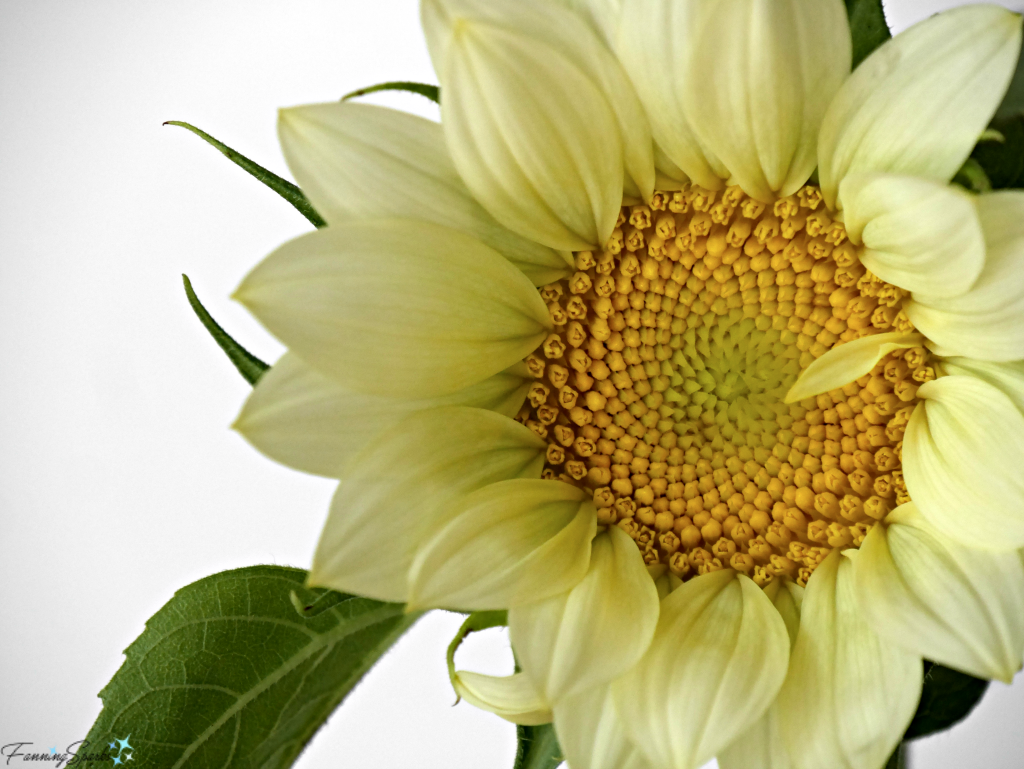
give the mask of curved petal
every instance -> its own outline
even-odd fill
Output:
[[[454,503],[462,495],[504,479],[538,477],[543,466],[547,445],[527,428],[494,412],[464,407],[446,407],[414,413],[371,442],[350,462],[345,480],[339,487],[315,553],[309,583],[387,601],[406,602],[408,595],[408,574],[417,550],[426,543],[455,515]]]
[[[612,231],[622,201],[624,174],[646,199],[652,194],[654,182],[653,149],[649,126],[628,78],[588,24],[571,10],[543,0],[521,0],[515,3],[489,3],[478,0],[426,0],[422,5],[423,25],[445,98],[442,102],[442,122],[456,168],[479,202],[507,227],[545,245],[564,250],[579,250],[605,244]]]
[[[553,717],[549,704],[539,693],[525,674],[519,673],[505,677],[496,677],[468,671],[457,671],[453,679],[453,685],[458,696],[480,709],[493,713],[504,719],[514,723],[529,726],[550,723]]]
[[[690,77],[689,51],[693,48],[698,30],[700,11],[698,3],[672,0],[624,0],[613,48],[632,81],[649,118],[654,139],[670,161],[696,183],[708,189],[718,189],[728,174],[724,167],[698,140],[689,118],[684,88]],[[668,173],[670,177],[677,178],[678,174]]]
[[[571,9],[588,22],[599,34],[607,44],[614,40],[622,10],[623,0],[555,0],[563,5]]]
[[[1024,546],[1024,475],[1021,471],[1021,458],[1024,454],[1024,417],[1007,395],[980,379],[970,376],[945,376],[921,386],[917,396],[925,401],[914,410],[904,436],[902,457],[907,490],[920,511],[929,522],[946,535],[968,546],[998,550],[1016,549]]]
[[[943,360],[942,367],[948,375],[957,375],[974,376],[997,388],[1011,399],[1021,413],[1024,414],[1024,361],[1018,361],[1007,363],[995,363],[975,360],[970,358],[956,357]]]
[[[996,678],[1009,683],[1024,661],[1024,566],[1017,551],[997,552],[972,550],[956,543],[933,529],[912,503],[900,506],[890,514],[883,525],[875,526],[867,536],[854,563],[856,587],[862,611],[880,636],[931,660],[983,678]]]
[[[788,675],[778,699],[779,724],[796,769],[820,769],[825,766],[846,769],[879,769],[900,741],[916,710],[922,686],[922,658],[879,638],[862,615],[857,604],[851,561],[836,550],[817,568],[808,583],[801,609],[801,624]]]
[[[906,308],[908,316],[915,326],[931,340],[933,348],[941,355],[956,355],[1001,362],[1024,359],[1024,267],[1024,191],[1002,191],[978,196],[976,204],[986,241],[986,260],[980,276],[968,292],[960,296],[945,299],[916,294]]]
[[[374,105],[338,102],[289,108],[279,112],[278,131],[284,155],[295,179],[316,210],[332,225],[357,220],[388,218],[407,218],[432,222],[465,232],[503,254],[537,285],[545,285],[571,274],[571,268],[557,252],[503,228],[476,202],[454,168],[439,124],[413,115]]]
[[[779,722],[777,704],[773,703],[762,717],[723,751],[717,757],[720,769],[791,769],[795,766],[782,738]],[[785,622],[793,649],[799,630],[799,614],[804,592],[803,588],[788,580],[776,578],[763,589],[773,603]]]
[[[920,334],[896,332],[875,334],[838,345],[815,360],[802,372],[787,394],[785,403],[793,403],[841,387],[869,373],[884,356],[895,350],[920,346],[924,341]]]
[[[640,663],[612,685],[617,704],[628,734],[655,766],[674,769],[697,769],[760,718],[776,696],[785,677],[790,646],[786,626],[769,598],[749,579],[730,570],[722,570],[691,579],[662,600],[660,620],[651,646]]]
[[[522,363],[468,388],[440,398],[411,400],[354,392],[317,371],[290,352],[284,354],[258,381],[233,426],[257,449],[272,459],[300,471],[341,479],[347,462],[373,438],[411,413],[441,406],[469,406],[494,411],[509,418],[514,417],[522,405],[533,379]]]
[[[587,492],[559,481],[519,479],[494,483],[471,494],[455,504],[451,521],[418,551],[409,573],[409,608],[418,609],[439,607],[478,610],[510,608],[566,592],[580,582],[587,572],[596,525],[596,510]]]
[[[841,0],[719,0],[704,17],[693,50],[690,75],[683,84],[686,103],[693,106],[686,112],[699,139],[729,170],[733,179],[747,194],[766,202],[794,193],[807,181],[817,164],[816,141],[821,122],[829,103],[850,71],[852,50],[846,10]]]
[[[941,298],[964,295],[979,277],[985,261],[985,239],[972,196],[954,186],[915,177],[873,173],[849,175],[840,185],[847,231],[852,241],[865,244],[860,259],[864,266],[883,280],[907,290]]]
[[[523,669],[552,702],[560,702],[563,697],[609,682],[634,665],[645,652],[653,636],[659,612],[658,593],[634,541],[619,527],[611,527],[593,540],[589,572],[570,592],[509,610],[510,639]]]
[[[839,183],[851,173],[876,171],[914,175],[943,182],[950,180],[967,158],[1001,101],[1012,76],[1021,49],[1021,17],[994,5],[973,5],[956,8],[928,18],[886,42],[861,63],[839,91],[824,117],[818,142],[819,178],[826,203],[834,209]]]
[[[564,755],[571,769],[652,769],[641,752],[627,737],[609,685],[603,685],[566,697],[553,707],[555,730]]]
[[[529,280],[498,253],[460,232],[428,223],[401,220],[348,223],[311,233],[285,244],[255,268],[236,291],[236,297],[278,338],[310,365],[352,389],[390,396],[419,398],[443,395],[471,386],[523,359],[543,341],[551,322],[545,304]]]

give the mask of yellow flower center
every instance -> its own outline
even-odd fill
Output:
[[[525,362],[536,379],[518,419],[550,442],[544,474],[591,490],[601,524],[621,526],[636,542],[648,564],[662,564],[683,579],[727,567],[750,575],[762,587],[781,574],[803,584],[833,548],[858,547],[872,526],[908,498],[901,471],[902,439],[920,384],[935,377],[924,348],[901,349],[884,358],[870,374],[837,390],[787,406],[784,397],[803,369],[835,345],[875,333],[913,330],[902,307],[908,293],[877,278],[862,266],[842,224],[829,218],[817,187],[809,186],[769,207],[746,196],[735,186],[718,193],[692,186],[681,192],[656,192],[651,205],[625,206],[605,251],[575,253],[576,274],[541,289],[556,329]]]

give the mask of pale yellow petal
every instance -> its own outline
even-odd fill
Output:
[[[514,233],[498,224],[473,198],[452,164],[440,124],[419,117],[375,105],[336,102],[291,108],[280,111],[278,127],[282,148],[292,174],[315,208],[332,226],[357,219],[406,218],[432,222],[468,233],[503,254],[538,286],[569,276],[571,268],[557,252]]]
[[[790,645],[785,623],[765,593],[746,577],[724,569],[689,580],[662,601],[661,614],[652,645],[640,663],[612,685],[617,706],[629,735],[653,765],[667,769],[697,769],[762,717],[778,692],[786,673]]]
[[[967,292],[981,273],[985,260],[985,239],[972,196],[955,186],[916,177],[877,173],[852,175],[843,180],[840,189],[844,203],[845,225],[851,240],[865,246],[859,258],[866,268],[885,281],[910,291],[940,298],[958,296]]]
[[[1017,361],[1006,363],[995,363],[962,357],[954,357],[942,361],[942,368],[948,375],[963,375],[976,377],[997,388],[1011,399],[1021,413],[1024,414],[1024,361]]]
[[[270,458],[300,471],[341,479],[348,461],[373,438],[413,412],[440,406],[469,406],[491,410],[510,418],[515,416],[522,405],[533,379],[522,363],[454,394],[430,399],[399,399],[353,391],[309,366],[289,351],[261,376],[233,426],[255,447]]]
[[[906,310],[914,325],[931,340],[931,346],[939,354],[947,356],[967,356],[978,359],[1002,362],[1024,359],[1024,261],[1024,192],[1007,190],[981,195],[975,200],[986,241],[986,259],[980,276],[968,292],[956,297],[944,299],[916,293]]]
[[[1003,97],[1015,67],[1021,47],[1021,17],[995,5],[973,5],[956,8],[928,18],[886,42],[861,63],[839,91],[824,117],[818,142],[819,177],[826,204],[833,207],[840,182],[849,174],[875,171],[913,175],[944,182],[950,180],[969,155]]]
[[[1021,459],[1024,455],[1024,416],[1006,394],[981,379],[971,376],[945,376],[921,386],[917,396],[925,401],[915,409],[905,432],[902,453],[905,479],[909,494],[925,518],[944,534],[968,546],[998,550],[1016,549],[1024,546],[1024,475],[1021,471]]]
[[[658,595],[636,543],[619,527],[611,527],[594,539],[588,573],[571,591],[540,602],[523,605],[509,610],[510,638],[522,668],[553,703],[567,696],[609,682],[634,665],[645,652],[654,633],[659,611]]]
[[[919,346],[924,341],[920,334],[891,332],[872,335],[838,345],[815,360],[802,372],[786,396],[785,403],[793,403],[818,394],[839,388],[869,373],[882,358],[894,350]]]
[[[410,569],[409,606],[419,609],[441,607],[466,610],[505,609],[544,599],[570,590],[586,576],[596,524],[596,510],[590,496],[580,488],[557,481],[520,479],[494,483],[463,498],[453,506],[450,522],[420,549]]]
[[[610,685],[605,684],[567,697],[556,703],[553,709],[555,727],[560,746],[569,765],[574,769],[653,769],[641,752],[627,737],[612,694]]]
[[[863,616],[857,602],[852,563],[836,549],[811,575],[802,603],[800,628],[788,675],[777,704],[781,732],[796,769],[880,769],[899,742],[916,709],[921,690],[923,671],[921,657],[880,639]]]
[[[547,445],[529,429],[495,412],[463,407],[446,407],[414,413],[371,442],[350,462],[344,482],[339,486],[313,560],[309,583],[382,600],[404,602],[408,599],[408,573],[417,550],[435,536],[456,513],[455,503],[461,495],[508,478],[537,478],[542,470]]]
[[[453,685],[457,694],[472,705],[495,714],[504,719],[514,723],[529,726],[550,723],[553,717],[549,705],[525,675],[520,673],[505,677],[498,677],[481,674],[470,671],[457,671],[453,679]]]
[[[690,76],[681,84],[686,94],[687,115],[699,140],[727,166],[733,182],[758,200],[769,201],[795,192],[807,181],[817,163],[816,142],[821,120],[832,98],[849,73],[851,62],[851,41],[845,6],[838,0],[719,0],[705,15],[693,45]]]
[[[276,336],[307,363],[353,390],[397,397],[423,398],[448,394],[480,382],[524,358],[540,344],[551,325],[547,308],[531,282],[501,255],[467,235],[435,224],[402,220],[349,223],[314,232],[287,243],[264,260],[245,279],[234,295]]]
[[[904,504],[892,512],[883,525],[876,525],[862,544],[854,572],[862,611],[879,635],[926,658],[982,678],[997,678],[1008,683],[1021,667],[1024,650],[1024,565],[1016,550],[999,553],[969,549],[942,535],[923,518],[913,504]]]
[[[649,127],[630,84],[616,61],[588,24],[569,9],[541,0],[497,4],[471,0],[428,0],[422,4],[424,28],[443,92],[442,122],[455,166],[478,201],[502,224],[527,237],[556,249],[577,250],[603,245],[611,234],[621,201],[624,175],[628,173],[643,195],[650,196],[654,182],[653,152]]]

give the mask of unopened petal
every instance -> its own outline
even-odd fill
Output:
[[[856,596],[852,563],[836,549],[815,571],[808,583],[802,604],[800,630],[790,663],[790,670],[779,697],[778,708],[781,730],[796,769],[821,769],[826,766],[847,769],[879,769],[899,743],[916,710],[922,688],[922,658],[878,637],[861,613]]]
[[[928,18],[886,42],[861,63],[839,91],[825,115],[818,142],[820,183],[827,205],[833,207],[840,182],[851,173],[876,171],[913,175],[944,182],[950,180],[969,155],[1003,97],[1015,67],[1021,48],[1021,17],[995,5],[973,5],[956,8]]]
[[[897,332],[871,335],[845,343],[833,348],[814,361],[802,372],[786,396],[786,403],[793,403],[818,394],[839,388],[869,373],[884,356],[895,350],[922,345],[923,339],[920,334]]]
[[[510,638],[520,664],[552,702],[558,702],[565,696],[609,682],[634,665],[645,652],[654,633],[659,611],[658,595],[636,543],[619,527],[611,527],[594,539],[588,573],[571,591],[540,602],[522,605],[509,611]]]
[[[700,10],[698,3],[673,0],[629,0],[621,14],[613,47],[633,82],[650,121],[654,139],[671,162],[693,181],[709,189],[718,189],[727,173],[710,152],[701,145],[690,122],[685,87],[691,76],[690,53],[697,39]],[[670,177],[677,178],[677,174],[669,173]]]
[[[443,91],[442,122],[455,166],[478,201],[502,224],[533,240],[557,249],[579,250],[603,245],[611,234],[621,202],[625,175],[645,198],[651,195],[654,182],[653,150],[649,126],[628,78],[595,32],[582,18],[564,7],[541,0],[521,0],[515,3],[490,3],[479,0],[426,0],[422,6],[424,29]]]
[[[268,257],[247,276],[234,295],[276,336],[307,363],[354,390],[391,396],[418,398],[445,395],[478,383],[522,359],[541,343],[551,324],[547,309],[531,282],[500,254],[463,233],[437,225],[405,220],[382,220],[333,226],[290,241]]]
[[[461,495],[504,479],[539,477],[547,445],[529,429],[494,412],[464,407],[447,407],[414,413],[368,444],[347,468],[346,478],[337,491],[313,560],[310,583],[381,600],[404,602],[408,597],[407,576],[417,550],[434,536],[455,514],[455,502]]]
[[[289,351],[261,377],[245,404],[234,426],[252,445],[272,459],[300,471],[341,479],[348,461],[372,439],[411,413],[440,406],[469,406],[491,410],[510,418],[516,415],[533,380],[523,364],[518,364],[503,372],[453,394],[430,399],[399,399],[353,391],[309,366]]]
[[[596,510],[587,493],[577,487],[557,481],[521,479],[495,483],[465,497],[455,507],[451,520],[418,552],[411,569],[409,605],[418,608],[440,607],[475,610],[510,608],[568,591],[586,576],[596,524]]]
[[[690,75],[683,84],[690,109],[686,112],[700,141],[721,160],[731,173],[733,183],[758,200],[767,201],[796,192],[808,179],[817,163],[816,142],[821,120],[831,100],[851,69],[851,41],[845,6],[838,0],[720,0],[705,14],[693,50]]]
[[[915,409],[906,430],[902,451],[905,480],[909,494],[924,517],[944,534],[968,546],[999,550],[1015,549],[1024,546],[1024,475],[1021,471],[1021,458],[1024,454],[1024,417],[1007,395],[981,379],[971,376],[945,376],[921,386],[917,396],[925,401]]]
[[[985,261],[985,238],[972,197],[955,186],[916,177],[875,173],[850,175],[839,186],[844,203],[845,225],[850,239],[865,246],[859,258],[865,267],[883,280],[906,290],[940,298],[964,295],[979,277]]]
[[[724,569],[689,580],[662,601],[660,621],[650,648],[641,662],[612,686],[628,734],[653,765],[670,769],[697,769],[757,721],[775,698],[786,674],[790,646],[785,624],[769,598],[748,578]]]
[[[481,674],[470,671],[457,671],[453,679],[453,683],[456,693],[472,705],[495,714],[504,719],[517,724],[529,726],[550,723],[553,717],[549,705],[523,673],[519,673],[505,677],[498,677]]]
[[[986,242],[986,257],[982,272],[969,291],[959,296],[944,299],[916,293],[906,309],[908,316],[915,326],[931,340],[931,345],[939,354],[949,356],[967,356],[978,359],[1002,362],[1024,359],[1024,261],[1024,191],[1001,191],[982,195],[975,200]]]
[[[855,561],[856,590],[866,617],[879,635],[926,658],[982,678],[996,678],[1008,683],[1021,667],[1024,650],[1024,566],[1017,551],[996,552],[968,549],[941,534],[910,504],[902,505],[890,514],[883,525],[875,525],[866,538]]]
[[[652,769],[640,750],[627,737],[609,685],[605,684],[567,697],[556,704],[553,709],[556,733],[565,758],[572,769]]]

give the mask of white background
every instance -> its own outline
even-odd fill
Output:
[[[275,246],[309,228],[294,210],[195,137],[162,121],[189,120],[280,174],[287,174],[275,138],[276,107],[334,99],[355,88],[391,79],[433,80],[413,0],[185,1],[164,3],[117,0],[0,0],[0,542],[0,745],[27,740],[44,750],[83,737],[101,708],[96,694],[122,663],[121,652],[177,588],[217,571],[259,563],[308,566],[334,484],[284,469],[253,451],[229,426],[249,389],[194,318],[182,292],[180,274],[186,272],[213,315],[254,352],[273,362],[282,348],[227,297],[246,272]],[[298,762],[298,767],[385,767],[479,769],[511,767],[514,727],[464,704],[453,708],[442,655],[461,618],[436,612],[422,621],[365,680]],[[1019,767],[1024,753],[1024,682],[996,684],[966,723],[914,748],[919,769]],[[499,635],[466,652],[461,662],[489,672],[506,672],[507,652]],[[953,2],[894,2],[888,13],[897,30]],[[434,117],[433,105],[413,95],[393,95],[373,100]]]

